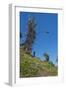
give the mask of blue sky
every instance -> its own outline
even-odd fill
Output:
[[[24,41],[25,41],[26,37],[26,35],[28,28],[27,30],[28,26],[27,28],[28,17],[31,16],[33,16],[34,17],[37,24],[35,30],[36,28],[36,37],[35,41],[33,45],[33,49],[32,52],[35,51],[36,53],[36,57],[38,57],[42,60],[44,60],[44,56],[43,55],[44,53],[48,53],[50,57],[50,59],[54,64],[56,60],[56,59],[58,55],[57,56],[58,52],[57,49],[58,51],[58,44],[57,46],[58,42],[57,44],[58,40],[58,15],[55,13],[41,13],[27,12],[20,12],[20,32],[24,33],[23,34],[23,37],[20,41],[20,43]],[[50,33],[45,33],[48,32]]]

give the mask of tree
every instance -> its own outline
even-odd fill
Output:
[[[57,55],[56,62],[58,62],[58,57]]]
[[[58,56],[57,56],[55,64],[56,67],[58,67]]]
[[[36,54],[35,50],[33,53],[33,57],[35,57],[35,52]]]
[[[45,60],[48,61],[49,61],[49,55],[46,53],[44,53]]]
[[[35,26],[36,28],[35,18],[30,16],[28,19],[28,30],[25,42],[26,51],[29,53],[33,52],[32,51],[32,46],[36,37]]]

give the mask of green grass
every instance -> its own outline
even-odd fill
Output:
[[[50,63],[46,61],[42,61],[38,58],[37,57],[33,57],[30,55],[25,53],[25,52],[21,47],[20,49],[20,77],[34,77],[47,76],[57,76],[58,74],[57,68],[51,63]]]

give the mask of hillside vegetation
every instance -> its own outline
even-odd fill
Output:
[[[57,67],[53,66],[55,65],[47,61],[41,61],[39,58],[35,57],[30,56],[32,55],[26,54],[26,53],[21,47],[20,50],[20,77],[34,77],[47,76],[57,76],[58,74]]]

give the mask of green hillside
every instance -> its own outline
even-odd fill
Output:
[[[25,52],[21,47],[20,49],[20,77],[34,77],[47,76],[57,76],[58,74],[57,67],[56,67],[51,63],[46,61],[42,61],[38,58],[37,57],[33,57],[30,55],[25,53]]]

